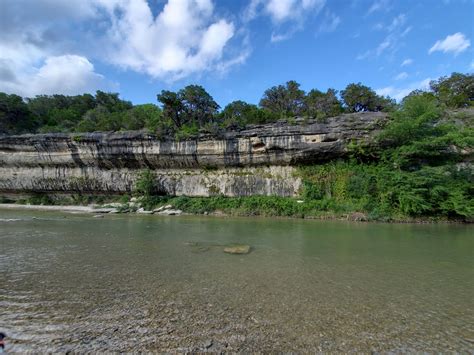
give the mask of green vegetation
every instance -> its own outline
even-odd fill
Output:
[[[24,99],[14,94],[0,93],[0,134],[10,134],[33,133],[146,130],[159,136],[173,136],[178,139],[192,138],[201,131],[216,134],[224,130],[242,128],[249,124],[261,124],[283,119],[294,121],[294,117],[314,118],[323,120],[347,112],[382,111],[397,111],[397,105],[391,98],[378,96],[372,89],[359,83],[349,84],[338,96],[338,91],[329,88],[325,93],[314,88],[306,94],[295,81],[289,81],[285,84],[275,86],[265,91],[258,106],[241,101],[231,102],[222,110],[207,91],[199,85],[189,85],[177,92],[163,90],[157,97],[160,106],[153,104],[134,105],[130,102],[120,99],[118,93],[106,93],[98,90],[95,95],[86,94],[74,96],[56,95],[42,95]],[[429,95],[436,98],[443,107],[463,108],[474,104],[474,74],[453,73],[450,77],[443,77],[436,81],[431,82],[431,93],[415,91],[409,95]]]
[[[405,99],[398,110],[392,114],[389,122],[377,138],[377,148],[369,148],[353,145],[350,159],[327,163],[322,165],[300,166],[297,175],[304,181],[300,199],[258,196],[231,198],[220,196],[206,198],[172,197],[155,197],[147,195],[146,203],[149,208],[168,203],[181,210],[192,213],[201,213],[219,210],[226,214],[307,217],[349,216],[355,212],[369,220],[453,219],[458,220],[471,220],[474,216],[474,178],[471,168],[463,164],[462,151],[471,152],[474,147],[474,134],[472,124],[473,115],[466,117],[463,111],[447,119],[443,110],[444,104],[433,94],[413,94]],[[460,117],[464,122],[459,125]]]
[[[123,130],[134,130],[147,129],[155,132],[161,119],[161,110],[158,106],[151,104],[133,106],[130,102],[121,100],[117,93],[105,93],[98,90],[95,96],[88,94],[74,96],[56,95],[48,96],[42,95],[24,100],[19,96],[0,93],[0,134],[67,132],[116,131]]]
[[[355,142],[349,145],[350,159],[311,166],[298,166],[298,176],[304,181],[300,199],[258,196],[231,198],[220,196],[206,198],[164,197],[152,171],[144,170],[135,184],[135,195],[141,196],[142,205],[149,209],[167,203],[186,212],[201,213],[219,210],[229,214],[250,215],[316,217],[350,215],[357,212],[366,219],[383,220],[401,220],[422,218],[468,220],[474,219],[474,181],[471,164],[467,163],[472,157],[474,146],[473,110],[474,102],[474,75],[454,73],[449,77],[444,77],[430,83],[431,91],[413,91],[398,105],[390,98],[378,96],[372,89],[361,84],[350,84],[342,91],[339,100],[337,91],[329,88],[325,93],[315,89],[306,94],[295,81],[290,81],[266,90],[258,106],[239,101],[232,102],[221,111],[211,96],[201,86],[191,85],[177,92],[163,91],[157,96],[162,108],[151,104],[135,106],[113,94],[99,92],[94,96],[88,94],[71,97],[61,95],[41,96],[24,101],[19,96],[0,93],[0,133],[47,132],[77,132],[97,130],[129,130],[146,129],[159,135],[173,136],[180,139],[188,139],[203,131],[216,134],[223,130],[241,128],[248,124],[271,122],[283,118],[295,123],[295,116],[309,117],[325,120],[344,112],[389,111],[391,117],[373,145],[362,145]],[[30,203],[57,203],[43,196],[32,196]],[[80,197],[78,203],[92,201],[86,197]],[[73,140],[79,141],[82,136],[74,136]]]
[[[49,96],[43,95],[25,99],[13,94],[0,93],[0,134],[112,131],[146,130],[161,137],[173,137],[177,139],[191,139],[201,132],[217,134],[226,130],[242,128],[249,124],[262,124],[284,119],[290,122],[295,122],[295,117],[311,118],[325,120],[343,113],[374,111],[396,112],[399,107],[392,99],[377,95],[374,90],[359,83],[349,84],[339,95],[338,91],[330,88],[325,93],[314,88],[307,93],[300,88],[300,84],[294,81],[289,81],[283,85],[274,86],[265,91],[258,106],[241,101],[231,102],[221,110],[219,106],[205,89],[198,85],[189,85],[177,92],[164,90],[156,96],[160,106],[153,104],[134,105],[130,102],[120,99],[118,94],[99,91],[94,95],[86,94],[74,96],[56,95]],[[415,91],[408,96],[429,96],[435,98],[442,107],[459,108],[472,106],[474,101],[474,74],[453,73],[450,77],[444,77],[430,83],[431,92]]]

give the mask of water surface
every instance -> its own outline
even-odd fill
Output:
[[[175,350],[244,351],[248,350],[351,351],[474,351],[474,228],[466,225],[425,225],[377,224],[275,219],[107,215],[100,219],[92,216],[42,212],[0,210],[0,330],[8,334],[7,349],[11,351],[92,351]],[[223,253],[223,246],[230,243],[250,244],[253,250],[247,255],[231,255]]]

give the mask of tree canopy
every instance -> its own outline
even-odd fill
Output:
[[[305,92],[300,89],[300,84],[293,80],[288,82],[284,85],[278,85],[266,90],[260,102],[261,107],[275,114],[280,116],[280,118],[296,116],[300,116],[304,114],[306,110],[305,105]]]
[[[176,92],[163,90],[157,96],[158,105],[152,104],[134,105],[130,102],[120,98],[119,94],[97,91],[95,95],[87,94],[73,96],[59,95],[41,95],[24,99],[14,94],[0,93],[0,134],[8,134],[54,132],[80,132],[134,130],[147,130],[160,135],[174,135],[179,138],[185,138],[196,134],[201,130],[212,132],[217,130],[238,129],[250,124],[259,124],[297,117],[314,118],[318,120],[326,120],[343,113],[379,111],[397,112],[400,108],[393,99],[378,95],[373,89],[360,83],[352,83],[339,92],[331,87],[324,92],[313,88],[307,94],[296,81],[290,80],[284,84],[273,86],[265,91],[258,105],[252,104],[239,100],[231,102],[221,110],[217,102],[201,85],[189,85]],[[453,73],[450,77],[443,77],[431,82],[429,91],[416,90],[409,94],[403,102],[414,96],[421,96],[433,101],[441,107],[462,108],[474,105],[474,74]]]
[[[442,77],[437,80],[430,81],[430,87],[434,94],[438,97],[440,102],[448,107],[453,107],[458,108],[472,106],[474,105],[474,74],[468,74],[454,73],[449,77]]]
[[[356,112],[379,111],[388,111],[393,110],[395,104],[394,100],[377,95],[375,91],[368,87],[359,83],[353,83],[348,85],[345,89],[341,91],[341,97],[348,112]]]

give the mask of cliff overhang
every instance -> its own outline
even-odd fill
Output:
[[[295,166],[333,160],[347,155],[349,142],[371,143],[376,134],[387,120],[387,114],[378,112],[347,114],[331,118],[324,122],[309,120],[296,120],[295,125],[282,121],[270,124],[248,126],[244,129],[226,132],[220,135],[201,134],[193,139],[178,141],[170,139],[160,139],[151,134],[140,132],[123,132],[113,133],[99,132],[80,134],[48,134],[5,136],[0,137],[0,191],[10,192],[124,193],[132,191],[138,175],[144,169],[152,170],[164,193],[174,195],[206,196],[220,194],[231,196],[256,195],[271,195],[296,196],[302,183],[294,173]]]

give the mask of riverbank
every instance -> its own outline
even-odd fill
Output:
[[[63,205],[36,205],[14,204],[5,203],[0,205],[0,209],[14,210],[17,209],[29,210],[44,211],[66,212],[79,213],[109,213],[115,210],[112,208],[99,208],[96,206]]]
[[[49,205],[35,204],[7,203],[0,203],[0,210],[26,210],[92,214],[98,217],[108,214],[145,215],[173,216],[188,215],[224,217],[251,217],[300,219],[333,220],[360,222],[407,223],[421,224],[432,223],[473,223],[469,220],[451,219],[436,217],[427,218],[393,217],[375,217],[367,213],[356,211],[342,211],[338,213],[331,211],[315,211],[304,213],[305,210],[309,212],[308,203],[302,200],[284,198],[256,196],[252,198],[200,198],[178,197],[165,197],[155,198],[152,202],[143,198],[132,198],[130,202],[123,203],[116,200],[101,204],[78,205],[62,204]]]

